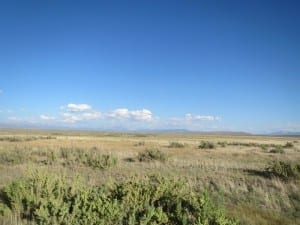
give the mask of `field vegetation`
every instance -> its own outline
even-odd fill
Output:
[[[0,130],[0,224],[11,225],[51,224],[56,225],[75,224],[164,224],[168,225],[201,224],[215,225],[238,224],[244,225],[285,224],[300,224],[300,137],[284,137],[184,134],[142,134],[66,131]]]

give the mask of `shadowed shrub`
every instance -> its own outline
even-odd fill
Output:
[[[288,142],[283,146],[286,148],[290,148],[294,147],[294,146],[292,142]]]
[[[138,158],[139,161],[142,162],[159,161],[164,162],[167,160],[167,155],[159,150],[157,149],[147,149],[144,151],[139,153],[137,158]]]
[[[281,147],[277,147],[272,149],[268,152],[273,153],[278,153],[282,154],[285,153],[283,148]]]
[[[145,144],[145,142],[143,141],[141,141],[133,145],[137,147],[138,146],[144,146]]]
[[[227,142],[225,141],[221,142],[217,142],[219,143],[216,143],[222,147],[226,147],[227,146]]]
[[[168,147],[171,148],[183,148],[186,146],[182,143],[178,142],[171,142]]]
[[[200,149],[214,149],[216,147],[214,143],[212,142],[206,141],[202,141],[198,147]]]
[[[270,166],[265,169],[271,174],[271,175],[276,176],[282,179],[286,180],[295,179],[299,179],[300,177],[300,164],[295,163],[291,162],[279,161],[275,160],[277,161],[273,161]]]

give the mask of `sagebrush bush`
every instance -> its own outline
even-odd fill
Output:
[[[145,144],[145,142],[143,141],[141,141],[137,143],[133,146],[144,146]]]
[[[290,148],[294,147],[294,146],[292,142],[288,142],[283,146],[286,148]]]
[[[168,158],[166,154],[157,149],[147,149],[144,151],[139,153],[137,157],[140,162],[144,162],[157,161],[165,162],[167,159]]]
[[[66,165],[82,165],[94,168],[105,169],[116,165],[117,163],[117,158],[114,156],[110,154],[102,154],[95,149],[91,149],[69,148],[61,148],[60,154],[61,158],[63,158],[64,162],[62,162]]]
[[[281,147],[277,147],[272,149],[268,152],[273,153],[278,153],[282,154],[285,153],[284,149]]]
[[[183,148],[186,146],[182,143],[178,142],[171,142],[168,147],[171,148]]]
[[[215,144],[213,142],[205,141],[201,141],[200,145],[197,147],[200,149],[212,149],[216,148]]]
[[[271,165],[266,168],[266,169],[271,175],[279,177],[285,180],[295,179],[299,179],[300,177],[300,164],[294,163],[293,162],[274,160],[276,161],[272,161]]]
[[[227,142],[225,141],[220,142],[216,143],[222,147],[226,147],[227,146]]]
[[[6,186],[0,190],[0,204],[7,209],[3,209],[8,213],[13,213],[26,221],[34,223],[38,225],[64,225],[68,224],[77,225],[129,225],[142,224],[146,225],[150,224],[183,225],[198,225],[202,224],[211,225],[230,225],[237,224],[235,221],[226,217],[223,210],[215,206],[212,202],[207,192],[203,194],[194,191],[184,184],[184,182],[172,179],[168,179],[158,176],[149,176],[142,179],[133,178],[121,183],[115,183],[108,186],[104,185],[99,187],[88,187],[80,179],[69,181],[64,177],[56,177],[51,175],[41,174],[37,173],[30,178],[17,180]]]

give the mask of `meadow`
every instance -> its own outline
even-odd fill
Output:
[[[14,225],[43,224],[195,224],[243,224],[247,225],[282,224],[300,224],[300,137],[279,137],[247,135],[214,134],[208,135],[192,133],[174,134],[114,133],[107,132],[18,130],[3,129],[0,134],[0,224]]]

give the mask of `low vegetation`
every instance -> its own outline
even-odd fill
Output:
[[[200,194],[192,190],[181,181],[172,179],[168,179],[158,176],[149,176],[142,179],[132,178],[124,182],[93,187],[86,186],[80,179],[74,180],[70,182],[64,177],[56,177],[52,175],[48,175],[36,173],[28,179],[22,179],[14,181],[4,187],[0,191],[0,212],[4,218],[14,215],[26,221],[30,221],[38,225],[61,225],[65,224],[80,225],[109,225],[122,224],[126,225],[143,224],[196,225],[204,224],[211,225],[232,225],[237,224],[235,221],[226,217],[222,208],[215,207],[207,193]]]
[[[202,141],[198,147],[200,149],[212,149],[216,148],[216,145],[212,142],[206,141]]]
[[[15,165],[27,163],[31,162],[32,163],[49,165],[78,166],[83,166],[101,169],[106,169],[113,166],[117,165],[117,158],[111,154],[104,154],[100,153],[97,149],[65,148],[61,148],[58,150],[53,150],[49,149],[45,150],[42,149],[38,150],[26,149],[17,148],[4,150],[0,151],[0,164]]]
[[[168,158],[167,155],[158,149],[152,148],[154,149],[147,149],[144,151],[139,153],[138,156],[138,160],[141,162],[145,162],[158,161],[165,162],[167,159]]]
[[[288,142],[283,146],[286,148],[290,148],[294,147],[294,144],[292,142]]]
[[[108,133],[76,131],[4,131],[0,132],[0,225],[26,225],[49,224],[57,225],[78,224],[106,224],[110,225],[133,224],[155,225],[216,224],[264,225],[300,224],[300,189],[299,182],[300,142],[298,137],[237,136],[186,134],[150,134]]]
[[[285,180],[298,179],[300,178],[300,163],[296,163],[276,160],[272,162],[270,166],[265,169],[272,175],[280,178]]]
[[[15,142],[23,142],[39,140],[48,139],[56,139],[56,137],[52,136],[2,136],[1,138],[0,136],[0,141]]]
[[[285,153],[284,149],[281,147],[276,147],[274,148],[273,148],[268,152],[273,153],[278,153],[282,154]]]
[[[80,165],[101,169],[106,169],[110,167],[115,166],[117,163],[117,158],[111,154],[102,154],[97,151],[97,149],[92,149],[86,150],[78,148],[73,149],[63,148],[62,148],[60,152],[60,156],[63,160],[63,164],[72,165]]]
[[[171,148],[184,148],[185,146],[185,144],[178,142],[171,142],[168,147]]]
[[[143,141],[141,141],[137,143],[133,146],[144,146],[145,144],[145,142]]]
[[[222,147],[231,146],[249,147],[257,147],[263,149],[261,150],[266,150],[270,148],[277,149],[291,148],[294,147],[293,143],[291,142],[287,142],[287,143],[283,145],[277,144],[263,144],[252,142],[232,142],[220,141],[222,142],[218,142],[217,144]],[[295,143],[297,143],[296,141]]]

